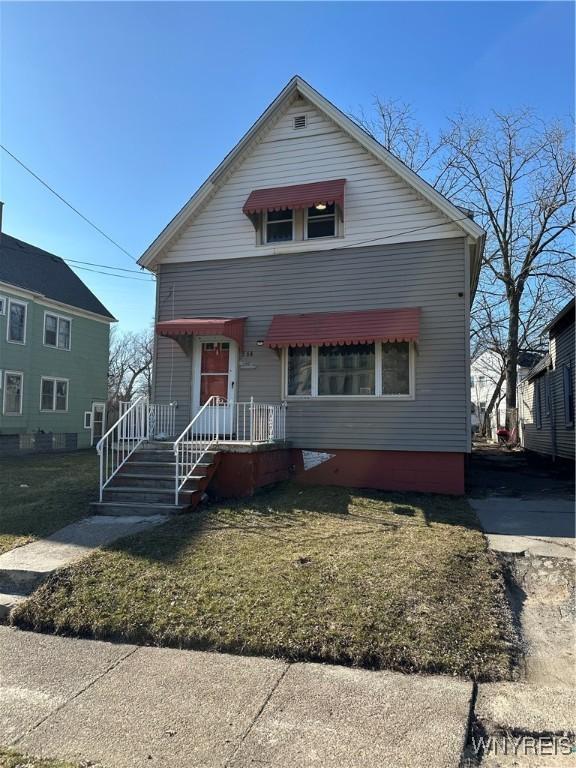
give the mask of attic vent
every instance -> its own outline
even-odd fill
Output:
[[[295,130],[300,129],[306,128],[307,120],[305,113],[304,115],[299,115],[294,117],[293,120],[293,127]]]

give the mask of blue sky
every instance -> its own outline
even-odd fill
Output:
[[[560,2],[340,3],[48,3],[4,3],[0,4],[1,42],[1,142],[137,258],[289,80],[297,72],[344,111],[357,112],[360,106],[368,107],[374,95],[411,102],[420,120],[433,131],[456,109],[476,113],[532,105],[545,119],[573,115],[574,5]],[[5,203],[3,230],[65,257],[129,268],[135,264],[76,216],[2,152],[0,171],[0,197]],[[124,280],[82,271],[78,273],[120,321],[122,328],[136,330],[151,323],[154,304],[154,282]]]

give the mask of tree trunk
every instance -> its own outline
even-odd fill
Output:
[[[505,371],[503,371],[500,376],[484,414],[481,430],[482,435],[485,437],[487,436],[491,415],[496,403],[499,399],[502,386],[506,375]]]
[[[508,335],[506,359],[506,409],[514,409],[517,407],[517,370],[519,350],[518,346],[519,326],[519,298],[515,294],[509,301],[509,310]]]

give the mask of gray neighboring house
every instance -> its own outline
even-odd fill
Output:
[[[234,403],[286,403],[286,436],[301,459],[299,477],[308,482],[393,489],[463,493],[466,457],[471,450],[470,401],[469,312],[478,277],[485,234],[469,215],[437,192],[301,78],[294,77],[224,160],[144,253],[139,263],[157,275],[154,402],[176,404],[176,433],[185,428],[211,396],[225,399],[234,415]],[[226,429],[236,434],[234,419]]]
[[[518,385],[518,411],[520,442],[525,449],[554,458],[575,460],[575,434],[574,430],[575,414],[574,396],[575,380],[575,303],[574,298],[560,311],[546,329],[549,342],[549,351],[528,373],[525,379]]]

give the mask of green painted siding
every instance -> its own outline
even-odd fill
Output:
[[[77,315],[71,310],[56,310],[29,298],[23,298],[2,290],[0,295],[27,303],[26,341],[24,345],[7,342],[8,308],[5,315],[0,315],[0,370],[18,371],[24,373],[22,415],[10,416],[3,413],[3,389],[0,401],[0,434],[31,433],[41,430],[56,433],[76,433],[78,437],[78,447],[88,447],[90,440],[90,430],[84,428],[84,412],[91,410],[92,402],[106,402],[109,341],[109,324]],[[68,379],[68,412],[43,412],[40,408],[41,377]],[[71,339],[70,350],[58,349],[44,345],[44,312],[60,315],[71,319]]]

